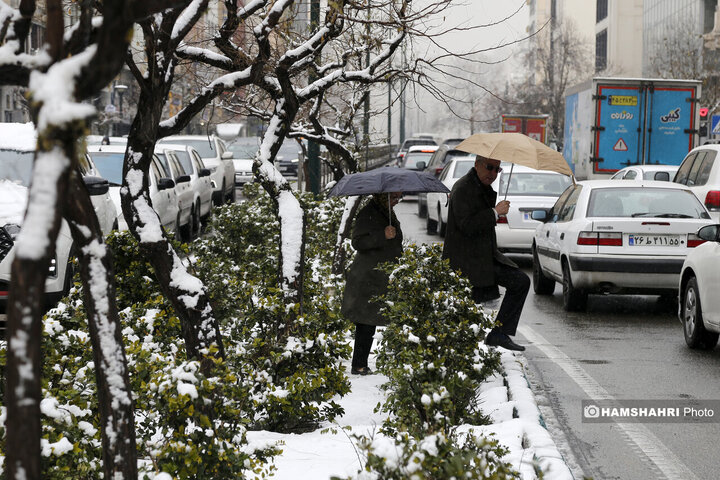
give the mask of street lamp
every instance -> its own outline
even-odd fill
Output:
[[[122,118],[123,112],[123,96],[125,92],[126,91],[127,91],[129,87],[125,85],[121,84],[118,84],[114,86],[114,90],[115,90],[119,97],[119,113],[121,118]]]

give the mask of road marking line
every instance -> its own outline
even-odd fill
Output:
[[[668,480],[698,480],[691,470],[644,425],[636,423],[622,423],[614,422],[627,440],[640,450]],[[530,342],[545,354],[545,356],[562,368],[567,374],[593,401],[617,400],[611,395],[579,365],[532,328],[525,326],[519,326],[518,331]]]

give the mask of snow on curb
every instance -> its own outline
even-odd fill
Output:
[[[491,418],[493,424],[472,428],[487,435],[491,434],[510,452],[502,459],[511,464],[521,475],[523,479],[537,479],[536,464],[541,469],[546,480],[572,480],[574,477],[547,429],[525,374],[521,355],[502,349],[501,354],[502,373],[496,374],[481,384],[479,397],[482,411]]]

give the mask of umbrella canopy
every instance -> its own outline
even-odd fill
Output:
[[[454,148],[459,150],[495,160],[526,166],[539,170],[548,170],[571,176],[573,173],[562,154],[540,142],[520,133],[480,133],[469,136]]]
[[[449,193],[449,189],[434,176],[428,173],[394,167],[384,167],[346,175],[336,183],[330,192],[328,196],[341,196],[399,192],[438,192]]]

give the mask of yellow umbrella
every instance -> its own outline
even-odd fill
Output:
[[[470,136],[457,145],[455,149],[491,159],[525,166],[540,170],[552,171],[573,177],[572,171],[561,153],[540,142],[520,133],[478,133]],[[512,165],[509,176],[512,177]],[[507,197],[507,188],[504,196]],[[508,177],[507,186],[510,183]]]
[[[472,135],[457,145],[455,149],[492,159],[525,166],[540,170],[549,170],[570,176],[574,174],[562,155],[562,154],[540,142],[520,133],[480,133]]]

